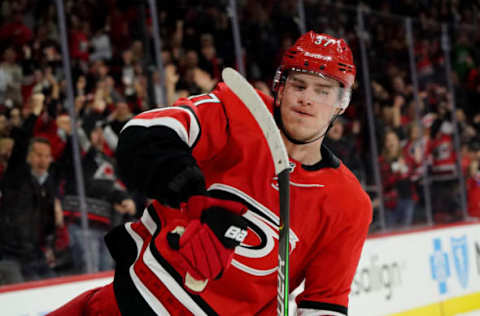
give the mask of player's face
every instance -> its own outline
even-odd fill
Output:
[[[295,139],[301,141],[308,141],[317,138],[325,133],[332,118],[336,114],[341,114],[342,111],[337,107],[341,89],[338,81],[327,78],[323,78],[315,75],[293,72],[288,77],[284,86],[280,88],[279,95],[280,110],[284,127],[289,134]]]

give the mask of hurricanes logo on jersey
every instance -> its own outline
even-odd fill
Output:
[[[235,252],[235,256],[232,261],[232,265],[241,270],[252,275],[259,276],[266,276],[276,272],[278,268],[278,258],[279,218],[277,214],[256,201],[253,198],[238,190],[223,184],[215,184],[213,187],[225,195],[227,190],[230,199],[237,200],[240,198],[244,204],[248,206],[248,210],[243,216],[246,220],[248,224],[248,232],[243,233],[230,227],[226,234],[229,233],[229,238],[237,238],[242,239],[240,246],[236,247]],[[290,254],[295,248],[296,244],[299,240],[294,231],[290,228]],[[212,187],[208,190],[215,195]]]
[[[232,265],[243,271],[256,276],[264,276],[276,272],[278,268],[278,241],[279,235],[278,218],[274,222],[271,217],[273,215],[277,217],[273,212],[269,211],[266,213],[260,208],[254,208],[249,204],[249,210],[243,215],[247,220],[249,229],[248,236],[235,251],[236,256],[232,261]],[[295,249],[298,238],[294,232],[290,229],[290,253]]]

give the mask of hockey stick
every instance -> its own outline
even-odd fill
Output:
[[[222,79],[226,84],[237,96],[245,105],[254,117],[261,129],[268,144],[272,156],[276,174],[278,178],[280,206],[279,241],[279,250],[278,259],[279,265],[278,274],[277,297],[277,315],[281,316],[288,315],[289,270],[289,199],[289,162],[288,155],[279,130],[270,112],[263,101],[250,84],[238,72],[231,68],[225,68],[222,73]]]

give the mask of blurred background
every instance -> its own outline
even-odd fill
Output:
[[[131,117],[142,111],[171,104],[179,97],[209,92],[220,79],[221,70],[227,66],[236,68],[257,88],[269,94],[274,73],[283,53],[301,33],[310,30],[344,38],[352,48],[357,69],[357,81],[350,106],[329,132],[326,143],[355,174],[373,201],[374,215],[370,236],[480,220],[480,29],[480,1],[438,0],[405,1],[239,0],[179,0],[175,1],[111,0],[54,1],[50,0],[1,0],[0,7],[0,285],[85,273],[112,270],[113,263],[103,244],[103,236],[112,226],[138,218],[149,201],[124,185],[115,170],[115,148],[120,130]]]

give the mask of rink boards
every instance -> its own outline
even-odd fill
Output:
[[[370,237],[367,241],[354,279],[350,298],[349,315],[353,316],[378,315],[412,316],[451,316],[456,315],[480,316],[480,222],[395,234]],[[112,272],[64,278],[0,287],[0,305],[1,315],[12,316],[40,316],[61,305],[81,292],[110,282],[114,276]]]
[[[372,315],[439,316],[468,315],[480,315],[480,224],[478,223],[465,224],[401,234],[369,238],[366,243],[354,280],[350,297],[349,315],[356,316]]]

